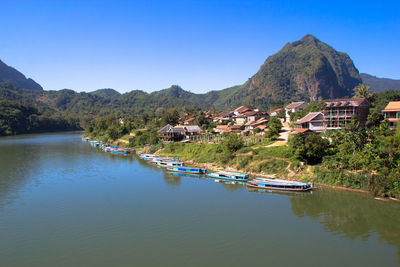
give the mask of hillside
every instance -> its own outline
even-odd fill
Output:
[[[244,104],[266,107],[276,104],[283,104],[295,100],[317,100],[347,97],[353,94],[352,89],[361,82],[358,71],[349,56],[343,52],[338,52],[328,45],[322,42],[310,35],[307,35],[299,41],[287,44],[276,54],[269,57],[254,76],[242,86],[238,92],[230,99],[226,100],[235,105]]]
[[[393,90],[400,90],[400,80],[397,80],[385,78],[379,78],[365,73],[361,73],[360,76],[364,84],[370,86],[370,90],[374,92],[381,92],[383,91],[392,89]]]
[[[9,83],[14,85],[20,88],[26,89],[39,90],[43,90],[43,89],[40,85],[30,78],[26,78],[22,73],[11,67],[7,65],[2,61],[0,59],[0,83]]]

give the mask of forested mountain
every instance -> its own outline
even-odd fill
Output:
[[[30,78],[27,79],[22,73],[11,67],[7,65],[2,61],[0,59],[0,83],[9,83],[14,85],[20,88],[29,89],[39,90],[43,90],[43,89],[40,85]]]
[[[278,53],[268,58],[257,73],[248,81],[243,85],[230,101],[236,105],[240,102],[244,104],[268,107],[273,104],[283,104],[289,101],[296,100],[316,100],[329,99],[352,96],[352,89],[361,82],[358,71],[349,56],[343,52],[338,52],[328,45],[322,42],[310,35],[307,35],[300,40],[292,43],[286,44]]]
[[[361,73],[360,75],[362,80],[364,84],[370,86],[370,90],[376,92],[380,92],[391,89],[394,90],[400,90],[400,80],[397,80],[385,78],[380,78],[365,73]]]

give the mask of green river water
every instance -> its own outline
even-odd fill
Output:
[[[80,133],[54,133],[0,138],[0,266],[397,266],[400,262],[400,203],[375,200],[367,194],[342,191],[319,187],[311,193],[279,193],[252,191],[242,184],[217,183],[212,179],[203,177],[179,176],[166,173],[163,169],[151,166],[134,156],[117,156],[102,152],[81,141]]]

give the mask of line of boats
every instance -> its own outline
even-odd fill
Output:
[[[216,179],[216,181],[222,180],[246,183],[248,187],[252,188],[268,190],[293,191],[309,191],[313,189],[313,183],[308,183],[277,179],[261,178],[259,177],[251,179],[248,174],[224,171],[208,173],[206,169],[185,166],[184,162],[180,161],[179,158],[173,157],[165,157],[153,154],[144,154],[139,151],[137,153],[140,158],[151,164],[161,167],[167,168],[167,171],[175,174],[194,175],[204,175],[208,177]],[[126,155],[135,152],[135,150],[131,149],[120,148],[116,146],[112,146],[106,143],[92,140],[88,138],[83,138],[83,142],[89,142],[92,147],[98,148],[105,152],[109,152],[115,155]]]
[[[220,180],[226,180],[242,182],[246,183],[247,187],[253,188],[269,190],[298,191],[309,191],[313,189],[313,183],[308,183],[293,181],[278,179],[258,178],[251,179],[248,174],[224,171],[220,171],[211,173],[208,173],[206,169],[190,167],[184,166],[184,162],[180,161],[178,158],[170,157],[165,157],[153,154],[145,154],[138,152],[140,158],[152,164],[162,167],[166,167],[168,172],[174,173],[178,173],[196,175],[205,175],[208,177]]]
[[[84,138],[82,139],[84,142],[88,142],[93,147],[101,149],[102,151],[111,153],[115,155],[126,155],[136,151],[133,149],[129,149],[121,148],[117,146],[113,146],[106,143],[93,140],[91,140],[88,138]]]

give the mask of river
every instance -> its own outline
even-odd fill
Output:
[[[266,266],[397,266],[400,262],[400,204],[375,200],[367,194],[343,191],[326,188],[318,188],[311,193],[278,193],[249,191],[245,185],[217,183],[212,179],[168,174],[164,170],[147,164],[134,155],[118,156],[102,152],[81,141],[79,133],[53,133],[0,138],[0,266]]]

